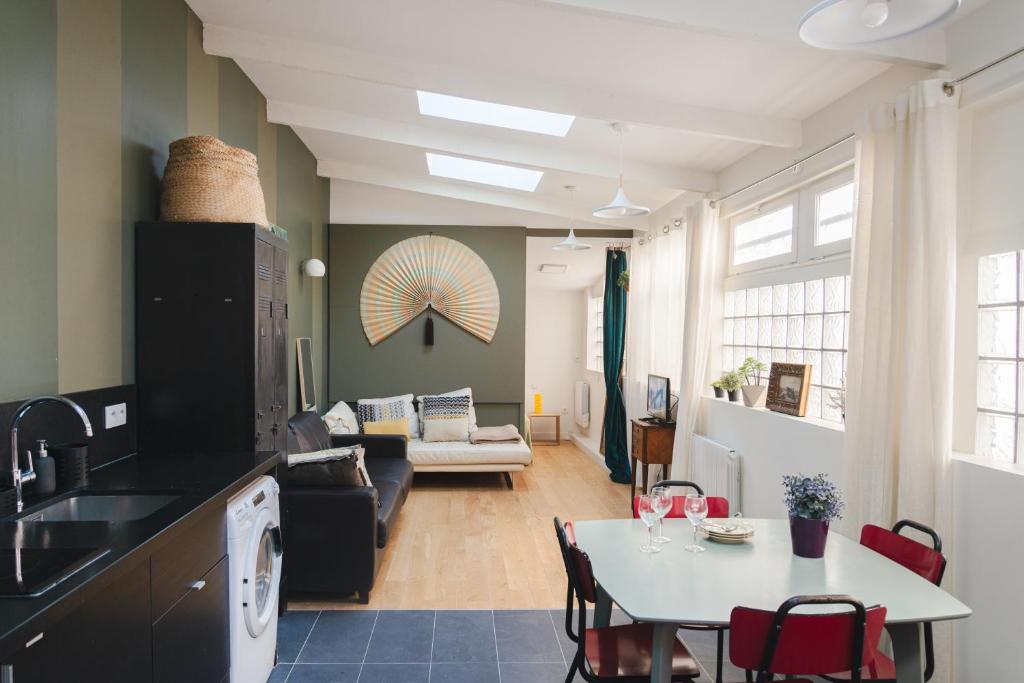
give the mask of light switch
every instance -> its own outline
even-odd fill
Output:
[[[106,406],[105,411],[105,428],[108,429],[125,425],[127,420],[126,409],[126,403],[121,403],[116,405]]]

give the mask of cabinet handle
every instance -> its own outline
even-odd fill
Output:
[[[189,585],[189,589],[198,591],[203,589],[206,585],[206,580],[197,580]]]
[[[40,632],[35,636],[28,641],[26,643],[25,647],[27,648],[32,646],[42,640],[44,636],[44,632]]]
[[[0,683],[14,683],[14,669],[12,664],[5,664],[0,666]]]

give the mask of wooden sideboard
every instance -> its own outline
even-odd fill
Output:
[[[642,489],[645,495],[648,491],[648,474],[649,465],[662,465],[663,478],[670,479],[675,429],[675,423],[650,423],[640,420],[632,419],[631,475],[631,493],[630,506],[636,494],[636,473],[638,461],[642,466]]]

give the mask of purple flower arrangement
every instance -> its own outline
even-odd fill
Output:
[[[822,473],[812,477],[797,474],[783,476],[783,483],[785,494],[784,500],[791,517],[828,521],[841,518],[844,505],[839,488]]]

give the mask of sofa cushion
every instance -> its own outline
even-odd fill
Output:
[[[321,418],[315,412],[308,411],[298,413],[290,418],[288,422],[288,453],[306,453],[324,450],[332,447],[330,435]]]
[[[388,541],[389,530],[393,529],[398,517],[399,511],[404,501],[404,496],[401,486],[396,482],[385,480],[373,482],[378,494],[377,527],[378,527],[377,548],[384,548]]]
[[[381,482],[388,482],[398,485],[402,494],[400,502],[404,503],[411,488],[413,477],[413,466],[407,459],[385,458],[366,458],[366,466],[372,481],[377,485]]]

